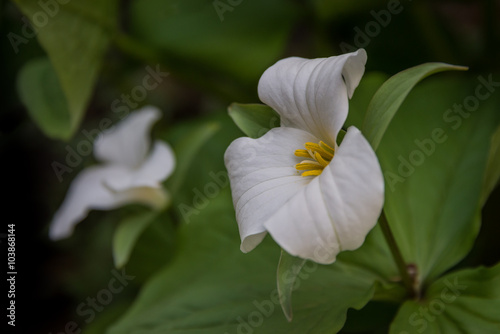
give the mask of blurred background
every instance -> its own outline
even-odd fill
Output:
[[[110,279],[113,268],[111,241],[114,228],[121,218],[143,208],[131,206],[109,212],[93,211],[69,239],[58,242],[48,240],[48,225],[63,199],[71,181],[80,170],[96,162],[91,154],[81,154],[81,162],[60,177],[54,170],[54,162],[64,163],[70,150],[86,139],[85,132],[99,127],[100,120],[108,118],[115,122],[120,119],[117,107],[132,109],[149,104],[158,106],[164,113],[162,120],[155,126],[153,136],[166,139],[176,148],[191,130],[209,124],[218,130],[202,146],[203,155],[212,157],[188,168],[189,179],[174,199],[180,203],[191,201],[193,189],[207,179],[206,171],[223,170],[223,152],[231,141],[242,134],[227,116],[227,107],[231,102],[258,103],[257,83],[264,70],[281,58],[292,56],[311,58],[330,56],[365,48],[368,54],[367,72],[379,72],[389,76],[410,67],[432,61],[468,66],[470,71],[459,74],[474,84],[478,75],[500,77],[500,0],[459,1],[401,0],[274,0],[219,0],[163,0],[91,1],[1,1],[1,56],[3,102],[0,115],[0,148],[2,165],[3,225],[15,222],[17,229],[18,297],[18,321],[23,333],[64,333],[66,323],[73,318],[82,325],[84,333],[100,333],[126,310],[137,294],[142,283],[175,254],[175,239],[170,243],[159,243],[155,249],[138,249],[126,269],[137,276],[123,292],[116,295],[104,312],[96,312],[96,319],[87,326],[75,312],[79,304],[96,294]],[[49,77],[20,79],[22,69],[54,52],[54,42],[59,55],[77,69],[69,74],[76,75],[81,71],[96,71],[81,116],[70,135],[57,133],[49,136],[34,119],[22,94],[37,94],[36,89],[52,83]],[[71,40],[50,41],[52,32],[50,22],[33,32],[25,14],[44,11],[49,21],[64,15],[70,17],[81,12],[85,20],[92,22],[100,29],[100,37],[82,28],[81,37],[88,32],[88,42],[102,43],[101,51],[91,55],[99,60],[90,65],[77,59],[68,59],[73,49]],[[500,193],[497,188],[483,209],[483,224],[478,241],[472,252],[460,265],[492,265],[500,260],[498,244],[500,208]],[[145,76],[152,71],[161,72],[157,86],[138,98],[134,87],[141,86]],[[428,96],[429,104],[440,95]],[[144,265],[144,255],[152,260]],[[127,104],[124,95],[131,99]]]

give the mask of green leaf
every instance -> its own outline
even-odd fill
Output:
[[[38,40],[47,53],[50,59],[59,79],[59,85],[63,92],[65,97],[66,108],[69,116],[69,127],[66,133],[57,132],[62,139],[67,139],[76,131],[83,116],[97,78],[102,58],[108,47],[110,31],[116,26],[117,0],[108,1],[90,0],[73,0],[64,4],[54,2],[43,11],[38,0],[15,0],[15,2],[37,30],[37,36]],[[45,114],[32,104],[30,114]],[[43,86],[33,87],[37,89],[46,90]]]
[[[477,90],[478,81],[442,78],[430,79],[415,88],[392,121],[377,151],[385,179],[385,213],[404,259],[409,263],[416,265],[419,284],[421,288],[462,259],[470,250],[476,238],[480,225],[481,194],[492,135],[499,123],[498,106],[498,95],[485,100],[480,100],[473,96]],[[478,107],[471,111],[459,106],[473,98],[478,100]]]
[[[243,104],[233,103],[228,108],[229,115],[240,129],[248,136],[252,138],[259,138],[272,128],[279,126],[280,118],[277,112],[267,105],[259,104]]]
[[[493,135],[491,141],[491,145],[486,169],[485,174],[485,178],[481,198],[481,202],[483,205],[486,201],[489,195],[494,189],[497,186],[500,179],[500,127],[498,127],[496,131]]]
[[[294,295],[294,318],[292,323],[287,322],[280,308],[279,294],[276,288],[276,265],[281,251],[269,237],[251,253],[243,254],[239,249],[239,239],[229,192],[226,190],[216,197],[189,223],[180,227],[180,247],[174,260],[146,284],[136,302],[120,321],[109,329],[108,334],[143,333],[175,333],[212,334],[243,332],[302,334],[307,333],[336,333],[342,328],[349,308],[361,309],[372,297],[382,300],[400,300],[401,287],[389,281],[397,278],[397,273],[387,249],[380,241],[382,237],[380,230],[377,226],[368,237],[363,247],[356,251],[342,253],[337,262],[329,266],[321,266],[308,261],[296,277],[295,285],[298,289]]]
[[[425,299],[417,301],[408,301],[402,306],[393,322],[390,332],[391,334],[434,333],[458,334],[495,333],[500,333],[500,263],[491,268],[485,268],[469,269],[446,275],[431,285],[427,291]]]
[[[122,268],[127,262],[137,241],[142,233],[155,218],[158,214],[158,212],[152,211],[146,211],[126,218],[117,227],[113,237],[113,257],[116,268]]]
[[[391,121],[408,94],[418,82],[435,73],[452,70],[467,70],[466,67],[452,65],[441,63],[425,63],[405,70],[393,76],[383,84],[372,99],[367,110],[363,126],[363,132],[365,136],[375,150],[378,148],[379,144]]]
[[[133,272],[138,283],[144,283],[153,275],[160,271],[164,266],[172,260],[177,244],[177,234],[176,227],[169,211],[163,211],[158,213],[147,225],[137,240],[129,257],[126,267],[129,272]]]
[[[292,321],[293,316],[292,303],[292,294],[297,277],[306,261],[299,257],[292,256],[282,249],[278,265],[277,276],[277,285],[281,307],[288,321]]]
[[[26,106],[30,115],[44,133],[48,136],[52,138],[68,139],[71,135],[70,115],[67,106],[65,96],[53,67],[48,58],[42,58],[28,62],[21,70],[18,74],[17,84],[17,88],[20,99]]]
[[[187,176],[187,172],[190,166],[196,163],[196,159],[199,154],[201,149],[206,145],[207,141],[211,139],[220,129],[220,124],[217,122],[206,122],[194,125],[187,129],[183,129],[182,137],[174,143],[173,148],[176,153],[177,165],[173,175],[169,179],[167,182],[167,189],[175,195],[181,188]]]
[[[165,56],[176,63],[176,71],[181,67],[189,75],[213,85],[221,82],[223,77],[229,76],[241,82],[255,84],[262,72],[280,57],[288,41],[288,34],[298,13],[297,7],[284,0],[278,0],[271,2],[263,0],[243,1],[229,3],[225,1],[185,0],[168,1],[158,0],[143,1],[138,0],[131,2],[131,29],[136,38],[164,52]],[[231,89],[231,83],[224,82],[225,88]]]

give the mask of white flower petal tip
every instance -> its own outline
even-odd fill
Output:
[[[153,107],[147,107],[132,113],[129,117],[118,124],[108,133],[102,136],[95,146],[96,157],[109,153],[103,164],[84,169],[73,181],[61,206],[54,216],[49,228],[49,237],[53,240],[59,240],[70,236],[75,226],[86,217],[90,210],[111,210],[127,204],[140,203],[157,210],[164,208],[169,203],[170,198],[161,183],[171,175],[175,166],[175,157],[172,149],[167,143],[157,140],[150,151],[149,131],[154,123],[161,115],[160,111]]]
[[[334,262],[338,253],[344,250],[352,250],[361,246],[370,230],[375,226],[382,209],[384,198],[384,182],[380,166],[374,151],[358,129],[354,127],[349,128],[340,146],[337,145],[337,136],[347,117],[349,100],[362,77],[367,57],[365,51],[361,49],[356,52],[335,57],[316,59],[288,58],[280,61],[266,70],[259,82],[259,97],[281,115],[281,127],[273,129],[258,139],[240,138],[233,142],[226,151],[225,160],[229,175],[241,240],[241,250],[246,253],[256,247],[268,232],[278,244],[290,254],[325,264]]]
[[[140,165],[144,160],[148,152],[150,145],[150,131],[155,122],[160,119],[162,114],[158,108],[151,106],[147,106],[131,113],[118,124],[100,136],[94,143],[94,155],[97,160],[108,163],[115,163],[121,165],[125,165],[134,168]]]
[[[348,101],[363,76],[367,58],[365,50],[361,49],[355,52],[327,58],[307,59],[295,57],[287,58],[279,61],[265,71],[259,81],[258,88],[259,97],[266,104],[270,106],[280,114],[282,126],[302,129],[319,137],[330,145],[334,145],[338,133],[347,118],[348,110]]]

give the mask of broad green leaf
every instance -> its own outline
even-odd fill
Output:
[[[147,211],[125,218],[117,227],[113,237],[113,257],[116,268],[121,268],[126,264],[137,241],[141,234],[158,214],[158,212],[152,211]]]
[[[405,261],[416,265],[421,288],[462,259],[470,251],[478,232],[480,223],[481,193],[492,135],[499,123],[499,115],[497,111],[499,96],[492,95],[489,99],[480,100],[474,96],[480,82],[445,78],[427,80],[413,90],[392,121],[377,151],[384,175],[386,186],[384,211]],[[475,109],[460,107],[463,103],[477,100],[478,104]]]
[[[18,75],[17,86],[18,93],[21,100],[26,106],[30,115],[37,124],[46,135],[52,138],[69,138],[72,133],[70,124],[71,122],[65,96],[51,62],[46,58],[41,58],[29,62],[22,68]]]
[[[485,178],[482,192],[481,203],[483,204],[487,201],[488,196],[494,189],[497,185],[499,181],[500,177],[500,127],[498,127],[491,140],[491,144],[488,161],[485,173]]]
[[[234,1],[176,0],[172,1],[154,0],[146,1],[136,0],[131,2],[131,28],[134,36],[164,52],[165,57],[174,65],[176,71],[183,70],[186,75],[208,83],[210,85],[223,84],[226,89],[232,89],[231,84],[223,79],[228,76],[244,83],[254,85],[262,73],[281,56],[288,39],[288,34],[298,13],[296,6],[285,0],[267,1],[263,0],[245,1]]]
[[[177,161],[175,170],[173,174],[167,182],[167,189],[174,195],[178,192],[186,178],[189,165],[196,164],[197,158],[202,148],[217,132],[220,128],[220,124],[216,122],[206,122],[201,124],[197,124],[188,129],[184,129],[182,136],[174,145],[174,149]]]
[[[288,321],[292,321],[293,316],[292,303],[292,294],[297,277],[306,261],[304,259],[290,255],[286,251],[282,250],[278,265],[277,276],[277,285],[280,303],[283,311]]]
[[[117,12],[117,1],[81,0],[73,0],[62,4],[56,1],[52,2],[45,2],[46,7],[43,11],[40,2],[36,0],[16,0],[14,1],[36,29],[38,40],[47,53],[57,74],[59,85],[65,97],[66,108],[69,119],[69,127],[66,133],[57,132],[58,138],[67,139],[76,131],[82,118],[99,72],[102,58],[108,46],[110,34],[109,30],[115,27]],[[26,107],[31,108],[30,114],[47,114],[43,109],[38,109],[36,105],[31,104]],[[47,89],[42,86],[38,86],[34,89]],[[50,134],[54,137],[54,131]],[[36,119],[43,117],[39,115]]]
[[[365,136],[375,150],[378,148],[379,144],[391,121],[408,94],[418,82],[435,73],[452,70],[467,70],[466,67],[452,65],[441,63],[426,63],[403,71],[389,78],[380,88],[373,97],[367,110],[362,130]]]
[[[272,128],[280,125],[280,118],[276,111],[275,111],[269,106],[261,104],[245,104],[233,103],[228,108],[229,115],[240,129],[248,136],[252,138],[259,138]]]
[[[440,333],[453,334],[500,333],[500,263],[491,268],[480,268],[464,270],[446,275],[434,283],[428,288],[425,298],[418,301],[407,301],[399,311],[391,327],[390,334],[405,334]]]
[[[203,211],[180,229],[180,246],[176,257],[170,265],[160,272],[146,285],[135,303],[122,319],[108,330],[108,334],[143,333],[173,333],[212,334],[243,332],[302,334],[307,333],[337,333],[343,326],[348,308],[360,309],[373,297],[382,300],[400,300],[400,288],[386,279],[397,280],[397,274],[387,249],[380,241],[381,234],[377,226],[369,236],[364,246],[357,251],[342,253],[337,263],[329,266],[323,266],[307,261],[295,282],[297,289],[293,299],[294,318],[291,324],[287,321],[280,308],[279,294],[276,288],[276,268],[280,250],[269,237],[250,254],[240,253],[238,232],[228,191],[224,191],[207,205]]]

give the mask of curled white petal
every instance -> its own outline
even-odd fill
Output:
[[[246,253],[258,245],[265,235],[264,222],[272,216],[295,194],[312,180],[308,177],[302,177],[293,166],[302,160],[294,155],[294,150],[303,148],[304,143],[308,141],[318,142],[317,138],[304,131],[297,129],[280,127],[272,129],[259,139],[239,138],[230,145],[225,154],[225,161],[229,175],[234,205],[242,243],[240,249]]]
[[[175,165],[175,157],[172,149],[167,143],[157,140],[154,144],[152,149],[149,155],[143,163],[138,168],[130,170],[130,173],[116,177],[110,178],[106,184],[115,191],[125,191],[123,190],[139,187],[147,187],[156,188],[160,187],[161,182],[168,178],[173,172]]]
[[[166,200],[166,193],[158,184],[156,187],[140,186],[131,183],[129,188],[124,188],[119,191],[111,188],[109,184],[121,179],[128,179],[133,178],[134,171],[124,167],[113,165],[100,166],[90,167],[82,171],[73,181],[61,206],[54,216],[53,220],[50,226],[49,235],[51,239],[55,240],[65,238],[71,235],[75,226],[88,215],[89,211],[94,209],[101,210],[110,210],[131,203],[140,203],[156,207],[161,207]]]
[[[382,210],[384,197],[384,182],[380,166],[374,151],[358,129],[350,127],[347,132],[331,163],[324,169],[322,174],[317,177],[288,201],[275,215],[265,222],[265,228],[272,236],[275,241],[290,254],[325,264],[334,262],[338,253],[343,250],[352,250],[361,246],[367,234],[375,225]]]
[[[279,113],[281,117],[282,126],[302,129],[319,137],[330,145],[335,145],[335,140],[339,131],[347,118],[348,108],[348,101],[359,83],[364,72],[364,67],[367,58],[365,50],[361,49],[355,52],[327,58],[307,59],[294,57],[281,60],[266,70],[259,81],[258,90],[260,99]]]
[[[156,107],[148,106],[133,112],[114,127],[101,135],[94,143],[94,155],[97,160],[108,163],[111,163],[132,168],[137,168],[143,163],[148,153],[150,146],[150,132],[152,125],[161,117],[161,113]]]

